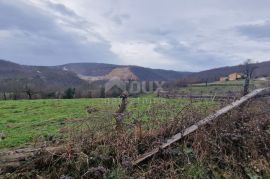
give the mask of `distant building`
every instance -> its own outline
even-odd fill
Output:
[[[240,73],[233,73],[228,76],[229,80],[230,81],[234,81],[240,79],[244,78],[242,77],[244,76]]]
[[[221,77],[220,80],[221,82],[228,81],[233,81],[241,79],[243,79],[243,75],[240,73],[233,73],[231,74],[227,77]]]

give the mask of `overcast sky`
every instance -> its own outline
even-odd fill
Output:
[[[128,65],[136,65],[155,68],[170,69],[181,71],[198,71],[220,66],[241,64],[245,59],[250,58],[256,61],[265,61],[270,60],[270,0],[0,0],[0,58],[24,64],[37,65],[54,65],[75,62],[98,62]]]

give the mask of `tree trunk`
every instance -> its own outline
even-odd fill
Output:
[[[31,92],[27,92],[27,94],[30,101],[32,99],[32,95]]]
[[[249,90],[250,80],[250,78],[248,74],[245,80],[244,88],[243,92],[243,96],[247,95]]]
[[[13,96],[13,100],[17,100],[17,93],[14,93]]]
[[[5,92],[3,92],[4,101],[5,100],[7,100],[7,97]]]

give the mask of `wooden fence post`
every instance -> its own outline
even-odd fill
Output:
[[[120,103],[119,107],[114,116],[116,121],[116,130],[119,132],[123,131],[123,127],[124,115],[124,111],[126,110],[127,104],[128,93],[127,92],[123,92],[120,96],[121,100],[121,105]]]

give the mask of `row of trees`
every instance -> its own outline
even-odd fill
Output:
[[[69,99],[77,97],[79,98],[86,97],[84,98],[93,97],[99,97],[101,92],[89,91],[93,88],[90,86],[84,86],[68,87],[67,84],[59,83],[51,83],[45,80],[38,79],[32,78],[34,79],[22,79],[18,78],[6,79],[1,79],[0,77],[0,100],[6,100],[29,99],[38,99],[57,98],[57,99],[61,98],[65,98]]]
[[[70,87],[63,91],[36,91],[33,89],[28,88],[20,90],[15,90],[5,91],[1,90],[0,93],[0,100],[10,100],[29,99],[64,99],[83,98],[92,98],[105,97],[105,95],[102,95],[101,92],[97,91],[87,91],[89,90],[82,91],[82,90]]]
[[[51,85],[45,85],[45,84],[38,81],[35,81],[27,79],[0,79],[0,99],[5,100],[29,99],[33,99],[52,98],[74,98],[75,96],[75,88],[68,88],[64,90],[59,87]]]
[[[62,86],[55,84],[41,83],[43,82],[39,80],[33,81],[35,80],[23,79],[9,79],[1,80],[0,78],[0,99],[5,100],[11,99],[15,100],[20,99],[43,99],[54,98],[58,99],[63,98],[63,99],[82,98],[98,98],[113,97],[117,97],[125,90],[129,91],[133,91],[130,93],[134,95],[150,91],[153,91],[158,88],[160,84],[157,82],[149,82],[127,81],[125,82],[121,81],[121,83],[124,83],[125,89],[122,89],[117,83],[115,84],[113,83],[114,86],[110,87],[110,90],[106,89],[106,81],[101,81],[97,82],[84,86],[68,87]]]

